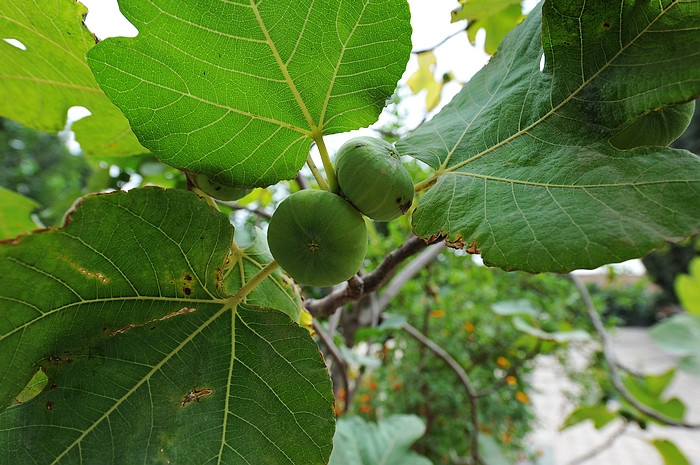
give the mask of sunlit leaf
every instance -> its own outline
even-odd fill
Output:
[[[30,215],[38,206],[36,202],[28,198],[4,188],[0,187],[0,239],[6,239],[14,237],[22,233],[30,231],[38,227],[31,218]]]
[[[428,111],[432,110],[439,104],[440,100],[443,83],[435,80],[434,73],[434,68],[436,64],[436,58],[433,51],[426,51],[417,55],[418,64],[418,68],[408,79],[406,83],[414,94],[417,94],[423,90],[426,90],[426,106]]]
[[[610,411],[605,405],[590,405],[580,407],[574,410],[564,421],[561,429],[565,429],[572,426],[587,420],[591,420],[596,429],[600,429],[620,416],[615,412]]]
[[[208,175],[213,181],[236,186],[263,186],[292,178],[306,160],[313,139],[319,142],[321,135],[349,131],[374,123],[404,71],[411,49],[408,4],[403,0],[320,1],[304,0],[226,2],[207,0],[196,2],[135,0],[121,3],[123,13],[140,32],[136,38],[109,38],[93,48],[88,55],[90,65],[106,94],[124,111],[140,141],[165,163]]]
[[[689,265],[689,274],[681,274],[677,276],[674,282],[676,294],[683,308],[690,313],[695,315],[700,316],[700,258],[694,258]]]
[[[651,443],[656,449],[662,457],[664,461],[664,465],[692,465],[688,459],[681,451],[675,443],[669,440],[663,439],[656,439],[651,441]]]
[[[62,228],[31,234],[0,245],[0,371],[0,448],[3,458],[12,457],[12,464],[61,463],[239,463],[312,464],[325,463],[330,455],[334,422],[330,381],[318,348],[306,329],[299,327],[283,312],[229,298],[222,282],[233,233],[227,218],[193,194],[184,191],[147,188],[83,198]],[[7,407],[40,367],[46,374],[49,383],[39,395],[19,405]]]
[[[675,368],[659,375],[654,375],[636,376],[629,374],[622,377],[622,381],[625,387],[628,391],[635,399],[664,416],[675,421],[682,421],[684,417],[686,408],[682,401],[675,397],[668,399],[664,398],[663,394],[669,384],[675,375]],[[626,400],[622,399],[623,404],[628,405]],[[650,418],[650,422],[655,420]]]
[[[0,21],[2,25],[2,38],[16,39],[24,46],[24,50],[0,40],[0,114],[34,129],[50,132],[57,132],[65,128],[68,108],[81,105],[91,111],[92,115],[80,121],[73,128],[84,152],[89,155],[127,155],[145,152],[131,131],[125,117],[107,98],[97,84],[87,64],[85,53],[95,44],[95,40],[81,22],[86,12],[85,7],[74,0],[16,1],[0,1]]]
[[[620,152],[607,140],[649,111],[693,100],[700,92],[700,62],[697,58],[700,6],[697,2],[623,2],[622,6],[578,1],[553,0],[537,7],[504,40],[495,56],[440,113],[396,145],[400,151],[424,161],[435,170],[435,176],[420,186],[428,189],[413,215],[414,231],[423,238],[445,236],[449,243],[481,254],[487,264],[509,269],[564,272],[638,257],[661,245],[700,231],[700,158],[686,151],[647,146]]]
[[[470,42],[474,43],[478,31],[483,29],[486,34],[484,48],[487,53],[494,54],[505,35],[517,25],[524,18],[519,0],[459,0],[460,6],[452,12],[452,22],[467,20],[467,31]]]

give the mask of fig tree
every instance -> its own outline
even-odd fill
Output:
[[[344,199],[337,195],[327,191],[317,190],[302,190],[291,195],[281,202],[270,220],[267,235],[270,251],[281,267],[298,283],[319,287],[330,286],[349,279],[359,270],[367,249],[367,231],[364,220],[358,211]]]
[[[218,183],[212,180],[207,176],[203,174],[187,173],[190,180],[204,193],[216,199],[224,201],[230,201],[237,200],[252,192],[253,188],[246,188],[230,186]]]
[[[392,145],[381,139],[370,137],[359,137],[350,140],[341,146],[336,156],[336,172],[340,189],[350,202],[361,212],[373,220],[385,222],[398,218],[409,209],[413,201],[414,189],[413,181],[402,163],[399,155]]]

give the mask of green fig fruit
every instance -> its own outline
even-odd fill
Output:
[[[224,201],[230,201],[237,200],[252,192],[253,188],[245,188],[229,186],[218,183],[212,180],[207,176],[203,174],[188,173],[189,177],[196,186],[204,193],[216,199]]]
[[[376,221],[386,222],[397,218],[404,214],[411,206],[414,194],[414,187],[412,179],[402,163],[399,155],[392,145],[381,139],[370,137],[357,137],[343,144],[336,155],[336,170],[339,187],[348,200],[363,214]]]
[[[298,283],[319,287],[327,287],[349,279],[359,270],[367,250],[367,230],[364,220],[357,210],[341,197],[328,191],[316,190],[302,190],[291,195],[279,204],[269,223],[267,238],[271,253],[280,266]]]

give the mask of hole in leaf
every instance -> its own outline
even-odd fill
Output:
[[[19,49],[26,51],[27,47],[20,41],[16,39],[12,38],[3,38],[4,41],[10,45],[11,45]]]
[[[84,21],[85,26],[100,40],[110,37],[134,37],[138,35],[138,29],[120,12],[117,0],[80,0],[88,9],[88,13]]]

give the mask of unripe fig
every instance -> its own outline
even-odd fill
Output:
[[[267,237],[270,250],[276,261],[298,283],[319,287],[330,286],[349,279],[359,270],[367,249],[367,230],[364,220],[357,210],[341,197],[328,191],[316,190],[302,190],[291,195],[278,206],[269,223]]]
[[[208,195],[219,200],[226,201],[230,201],[237,200],[252,192],[253,188],[243,188],[224,185],[211,180],[209,177],[203,174],[188,173],[188,176],[193,183],[203,192]]]
[[[385,222],[398,218],[409,209],[413,201],[414,189],[413,181],[402,163],[399,155],[392,145],[381,139],[370,137],[359,137],[350,140],[341,146],[336,156],[336,168],[338,183],[342,192],[358,210],[373,220]]]

